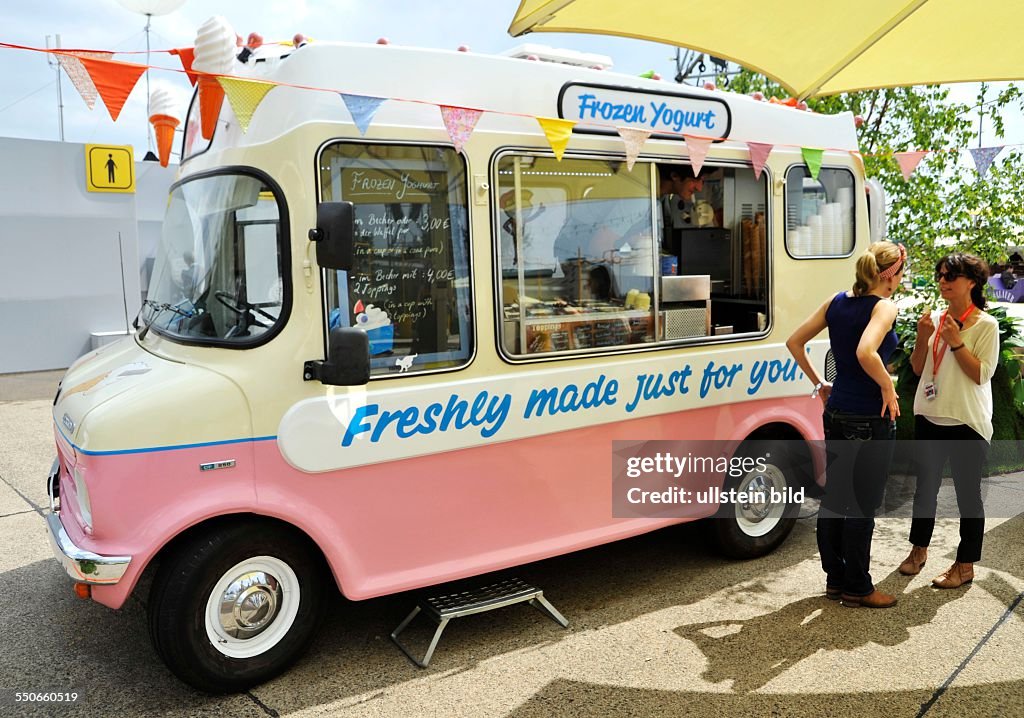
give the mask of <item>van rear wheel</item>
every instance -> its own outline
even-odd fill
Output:
[[[790,443],[757,441],[746,443],[736,455],[764,459],[752,470],[726,481],[723,491],[735,489],[738,495],[747,494],[745,499],[723,504],[711,523],[713,534],[720,551],[731,558],[743,559],[754,558],[770,553],[782,544],[794,527],[799,510],[799,504],[787,500],[800,485]],[[773,492],[776,497],[783,496],[782,500],[772,500]]]
[[[305,538],[279,526],[248,523],[229,526],[188,540],[168,557],[155,579],[149,601],[149,625],[154,648],[174,674],[195,688],[211,693],[238,692],[280,674],[303,654],[322,613],[325,600],[325,568]]]

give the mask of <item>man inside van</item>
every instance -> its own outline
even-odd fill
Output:
[[[703,178],[696,175],[691,165],[674,165],[661,170],[661,231],[663,251],[678,256],[681,242],[681,231],[697,227],[695,208],[694,194],[703,190]]]

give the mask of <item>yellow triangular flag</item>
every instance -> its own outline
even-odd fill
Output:
[[[539,117],[536,118],[542,129],[557,159],[561,160],[572,132],[575,122],[568,120],[553,118],[545,118]]]
[[[246,132],[255,111],[268,92],[278,85],[274,83],[263,81],[222,77],[217,77],[234,112],[244,133]]]

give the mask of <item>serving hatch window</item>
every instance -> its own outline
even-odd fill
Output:
[[[355,264],[352,272],[329,271],[324,275],[329,328],[356,326],[367,332],[370,341],[371,376],[381,377],[420,371],[448,369],[467,363],[473,351],[466,178],[465,166],[457,153],[448,147],[335,143],[326,147],[319,158],[321,201],[349,201],[354,204],[356,229]]]
[[[618,159],[519,155],[507,154],[498,160],[496,190],[496,268],[500,275],[500,335],[503,352],[514,359],[635,349],[657,343],[695,343],[726,335],[759,335],[769,323],[767,175],[756,178],[751,168],[705,165],[697,176],[688,164],[677,162],[636,162],[632,169]]]

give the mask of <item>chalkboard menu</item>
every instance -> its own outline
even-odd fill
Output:
[[[338,145],[336,155],[325,152],[322,181],[330,185],[322,194],[354,203],[356,237],[353,268],[338,286],[337,311],[340,326],[357,326],[368,331],[373,367],[381,372],[406,371],[430,363],[435,366],[469,355],[468,232],[464,215],[464,174],[459,158],[450,150],[389,146],[364,146]],[[415,355],[412,360],[395,360]]]

